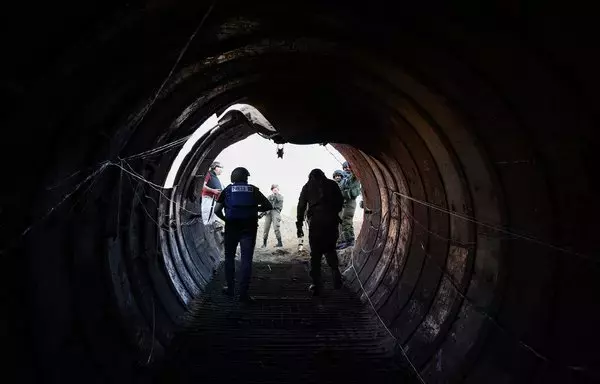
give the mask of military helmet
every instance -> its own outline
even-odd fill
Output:
[[[231,176],[231,181],[232,183],[239,182],[247,182],[250,175],[249,171],[246,168],[242,167],[237,167],[232,171]]]
[[[279,185],[277,184],[272,184],[271,186],[271,190],[273,190],[275,188],[279,188]]]
[[[335,170],[332,177],[335,178],[337,176],[344,177],[344,174],[342,170]]]

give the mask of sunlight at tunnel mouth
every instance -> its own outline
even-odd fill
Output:
[[[333,172],[343,168],[342,163],[347,160],[331,144],[305,144],[299,145],[291,144],[277,145],[263,135],[254,134],[244,139],[229,144],[213,158],[224,166],[224,171],[219,177],[224,188],[229,182],[229,171],[237,166],[243,166],[250,170],[249,182],[257,186],[268,196],[271,184],[278,184],[285,199],[281,222],[282,234],[286,248],[278,251],[280,255],[288,254],[288,257],[273,257],[276,250],[269,247],[267,252],[256,249],[260,255],[258,259],[283,262],[293,256],[297,246],[301,243],[295,236],[296,206],[301,188],[308,179],[308,173],[315,168],[322,169],[328,178],[333,179]],[[219,123],[229,111],[241,111],[251,121],[276,132],[266,118],[255,108],[247,104],[235,104],[225,110],[219,117],[214,113],[194,131],[176,157],[171,166],[165,184],[165,188],[172,187],[180,169],[188,167],[185,163],[195,160],[188,155],[197,147],[202,147],[204,137],[220,129]],[[362,192],[356,199],[356,210],[352,219],[355,238],[359,238],[364,217]],[[201,200],[199,193],[201,186],[199,177],[192,185],[198,195],[197,200],[190,201],[185,197],[180,205],[187,210],[202,211],[198,205]],[[264,234],[263,222],[260,221],[256,244],[260,244]],[[203,226],[204,235],[210,237],[214,228]],[[193,243],[189,234],[184,236],[185,243],[189,245]],[[168,216],[176,218],[173,205]],[[276,153],[278,148],[284,148],[280,158]],[[217,226],[222,228],[223,224],[217,218]],[[201,172],[197,165],[194,168]],[[196,236],[204,236],[197,232]],[[353,251],[351,246],[347,251]],[[371,222],[368,226],[373,227]]]
[[[23,302],[31,299],[31,317],[15,310],[16,323],[31,324],[36,363],[50,380],[82,382],[93,375],[113,379],[160,361],[168,353],[174,335],[198,305],[209,320],[218,313],[202,296],[217,284],[222,258],[219,229],[204,225],[198,202],[199,185],[213,160],[226,166],[221,179],[226,186],[231,169],[248,164],[252,182],[268,195],[272,182],[281,184],[287,223],[293,227],[297,190],[307,178],[306,169],[295,171],[276,157],[277,139],[304,144],[298,149],[331,151],[354,164],[370,214],[354,213],[363,220],[359,237],[347,260],[346,286],[356,298],[354,312],[368,307],[393,339],[396,358],[429,383],[506,381],[581,382],[597,374],[596,316],[591,309],[598,286],[596,257],[591,209],[597,201],[590,186],[593,154],[594,62],[587,53],[563,49],[559,41],[577,48],[578,34],[533,8],[513,18],[501,11],[489,15],[437,15],[430,21],[431,9],[416,3],[399,10],[383,7],[347,9],[304,3],[293,12],[259,4],[203,9],[204,2],[154,2],[147,13],[136,7],[107,10],[88,34],[69,33],[86,22],[77,17],[63,19],[64,33],[44,36],[60,18],[46,17],[48,24],[23,23],[26,29],[44,27],[27,46],[28,54],[47,56],[46,66],[17,53],[15,71],[7,90],[21,113],[36,103],[42,113],[14,116],[15,128],[31,122],[40,140],[29,141],[30,129],[9,129],[20,136],[34,148],[27,152],[37,166],[25,167],[8,211],[14,224],[42,217],[35,230],[22,232],[24,257],[7,258],[7,273],[27,284]],[[43,178],[87,169],[111,158],[67,195],[42,185]],[[271,233],[266,251],[272,259],[258,265],[262,277],[285,265],[282,255],[274,255],[274,237]],[[277,283],[260,292],[268,305],[277,305]],[[296,145],[283,143],[284,160],[296,158]],[[254,141],[264,142],[260,154],[240,149]],[[312,310],[306,290],[300,287],[296,298]],[[312,162],[326,163],[310,153],[300,160],[306,168]],[[136,44],[146,33],[157,37],[154,44]],[[321,166],[330,179],[336,164]],[[368,371],[369,362],[356,364],[357,371]],[[210,363],[199,375],[203,380],[214,366]],[[305,278],[303,264],[291,268]],[[286,243],[295,248],[294,232]],[[206,347],[207,358],[219,357]],[[308,144],[331,142],[325,148]],[[220,305],[226,301],[213,290]]]

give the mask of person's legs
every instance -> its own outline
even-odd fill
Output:
[[[249,297],[248,292],[252,271],[253,254],[256,240],[256,232],[243,232],[240,237],[241,259],[240,295],[240,299],[243,300]]]
[[[233,229],[225,227],[225,233],[224,237],[225,247],[225,272],[227,285],[226,289],[226,293],[232,296],[234,292],[235,274],[235,254],[239,239],[240,234],[238,230]]]
[[[209,225],[213,223],[215,219],[214,210],[214,200],[212,197],[204,196],[202,198],[201,204],[201,208],[202,218],[204,225]]]
[[[323,253],[320,239],[321,235],[319,226],[312,221],[309,225],[309,243],[311,251],[311,259],[310,276],[312,279],[313,284],[311,287],[311,289],[315,295],[318,295],[321,288],[321,261]]]
[[[342,282],[341,273],[339,269],[339,262],[337,253],[335,249],[331,249],[325,253],[326,261],[331,269],[332,273],[334,288],[338,289],[342,287]]]
[[[272,219],[271,212],[266,212],[268,213],[264,216],[265,220],[263,230],[263,247],[266,247],[271,224],[272,223]]]
[[[339,212],[338,217],[339,217],[338,224],[338,228],[337,247],[343,246],[346,242],[345,238],[344,237],[343,226],[342,228],[344,210],[346,209],[347,204],[345,201],[341,211]]]
[[[337,253],[335,248],[336,246],[336,240],[338,237],[338,230],[337,226],[332,226],[329,228],[322,230],[323,236],[323,251],[325,255],[326,260],[330,268],[331,268],[334,286],[334,288],[339,289],[342,285],[341,274],[339,270],[339,262]]]
[[[354,230],[353,225],[353,219],[356,207],[356,200],[351,200],[347,202],[343,211],[342,226],[343,233],[342,237],[344,242],[348,245],[353,245],[355,240]]]
[[[310,275],[312,279],[314,285],[320,287],[321,285],[321,263],[322,253],[317,250],[313,250],[313,248],[311,245],[311,262]]]
[[[272,211],[273,221],[273,223],[274,231],[278,242],[277,245],[279,247],[283,246],[282,241],[280,229],[281,217],[279,212],[275,210]]]

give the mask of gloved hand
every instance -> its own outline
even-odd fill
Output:
[[[304,234],[302,224],[303,226],[302,222],[298,221],[296,222],[297,232],[297,237],[300,238],[304,237]]]

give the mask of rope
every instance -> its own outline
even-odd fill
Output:
[[[175,62],[171,68],[168,74],[161,84],[159,88],[154,95],[151,101],[148,105],[143,111],[142,115],[138,118],[133,127],[131,127],[131,131],[135,131],[152,108],[156,101],[168,82],[169,82],[181,60],[187,51],[190,45],[212,11],[217,0],[213,0],[213,1],[199,23],[196,28],[190,36],[181,50]]]
[[[397,345],[400,349],[404,358],[409,364],[411,368],[422,384],[427,384],[417,369],[408,356],[406,352],[395,336],[392,332],[387,326],[384,321],[379,314],[366,291],[364,288],[363,284],[359,277],[358,273],[354,265],[354,258],[352,252],[350,260],[351,262],[351,267],[355,274],[357,280],[363,293],[367,299],[372,309],[379,321],[383,326],[392,339],[395,341],[395,345]]]
[[[82,181],[78,184],[77,184],[73,190],[65,195],[56,205],[52,207],[37,221],[33,224],[28,227],[21,233],[20,237],[25,236],[33,227],[37,225],[44,220],[56,210],[60,206],[81,188],[84,184],[98,176],[106,169],[109,164],[108,162],[105,162],[96,170],[89,175]]]
[[[434,204],[417,199],[405,194],[392,190],[388,188],[392,193],[427,207],[459,218],[476,224],[481,226],[510,236],[516,238],[527,241],[559,251],[565,253],[573,255],[587,260],[596,264],[600,263],[600,260],[595,259],[588,255],[572,251],[541,240],[531,236],[520,234],[504,228],[477,220],[473,217],[455,212]]]
[[[495,318],[477,304],[474,300],[463,293],[459,286],[459,284],[449,272],[434,259],[432,255],[427,252],[424,244],[420,241],[420,246],[423,253],[442,274],[443,276],[447,278],[450,284],[459,296],[473,306],[476,312],[482,315],[485,319],[490,321],[497,329],[514,339],[517,344],[522,348],[528,351],[546,363],[551,362],[551,360],[533,347],[517,337],[512,333],[497,322]],[[371,307],[390,335],[396,339],[378,314],[360,279],[357,271],[354,265],[354,253],[351,256],[351,265],[361,289],[368,301]],[[577,371],[585,372],[594,375],[598,374],[584,367],[578,366],[566,366],[567,369]],[[400,210],[409,216],[411,220],[416,221],[412,215],[405,208]],[[402,350],[407,360],[410,361],[406,355],[404,350]],[[446,240],[453,241],[451,238]],[[440,235],[439,238],[445,238]]]
[[[150,220],[158,227],[160,227],[158,223],[150,214],[141,200],[139,196],[138,189],[139,191],[139,183],[137,187],[134,187],[131,178],[131,176],[127,175],[128,178],[131,186],[134,191],[135,197],[138,202],[142,207],[143,210]]]
[[[445,268],[441,267],[428,252],[426,252],[424,244],[420,242],[421,249],[427,258],[441,271],[444,276],[448,278],[451,285],[455,290],[459,296],[471,304],[476,311],[482,315],[504,333],[513,337],[520,346],[528,350],[543,361],[547,362],[550,360],[531,346],[520,339],[511,334],[508,330],[503,327],[489,314],[474,302],[475,301],[463,293],[458,286],[458,284]]]
[[[141,158],[146,158],[159,153],[168,151],[177,147],[185,144],[185,142],[189,139],[191,135],[186,136],[181,138],[174,141],[152,149],[136,154],[126,157],[125,160],[131,160]]]
[[[364,254],[366,254],[370,253],[379,248],[385,243],[383,242],[378,242],[380,236],[381,230],[381,229],[384,225],[382,224],[384,223],[386,218],[390,211],[391,210],[387,210],[385,214],[381,217],[380,225],[376,228],[371,225],[369,225],[371,230],[371,228],[377,230],[377,233],[375,237],[375,244],[376,244],[371,250],[367,251],[366,252],[362,246],[361,247],[360,252]],[[370,221],[371,222],[372,221],[372,217],[371,216]]]
[[[331,152],[327,146],[331,144],[326,144],[322,146],[329,152],[329,153],[340,165],[341,167],[343,164],[343,162],[338,159],[337,156],[336,156]]]
[[[146,179],[142,176],[135,172],[131,166],[127,162],[123,161],[132,171],[126,169],[122,166],[118,164],[112,162],[109,164],[117,167],[121,169],[125,172],[134,177],[140,181],[145,183],[149,185],[153,189],[156,191],[168,201],[178,206],[180,210],[184,211],[193,215],[198,215],[198,212],[191,211],[178,204],[178,203],[167,196],[163,191],[165,188]]]

